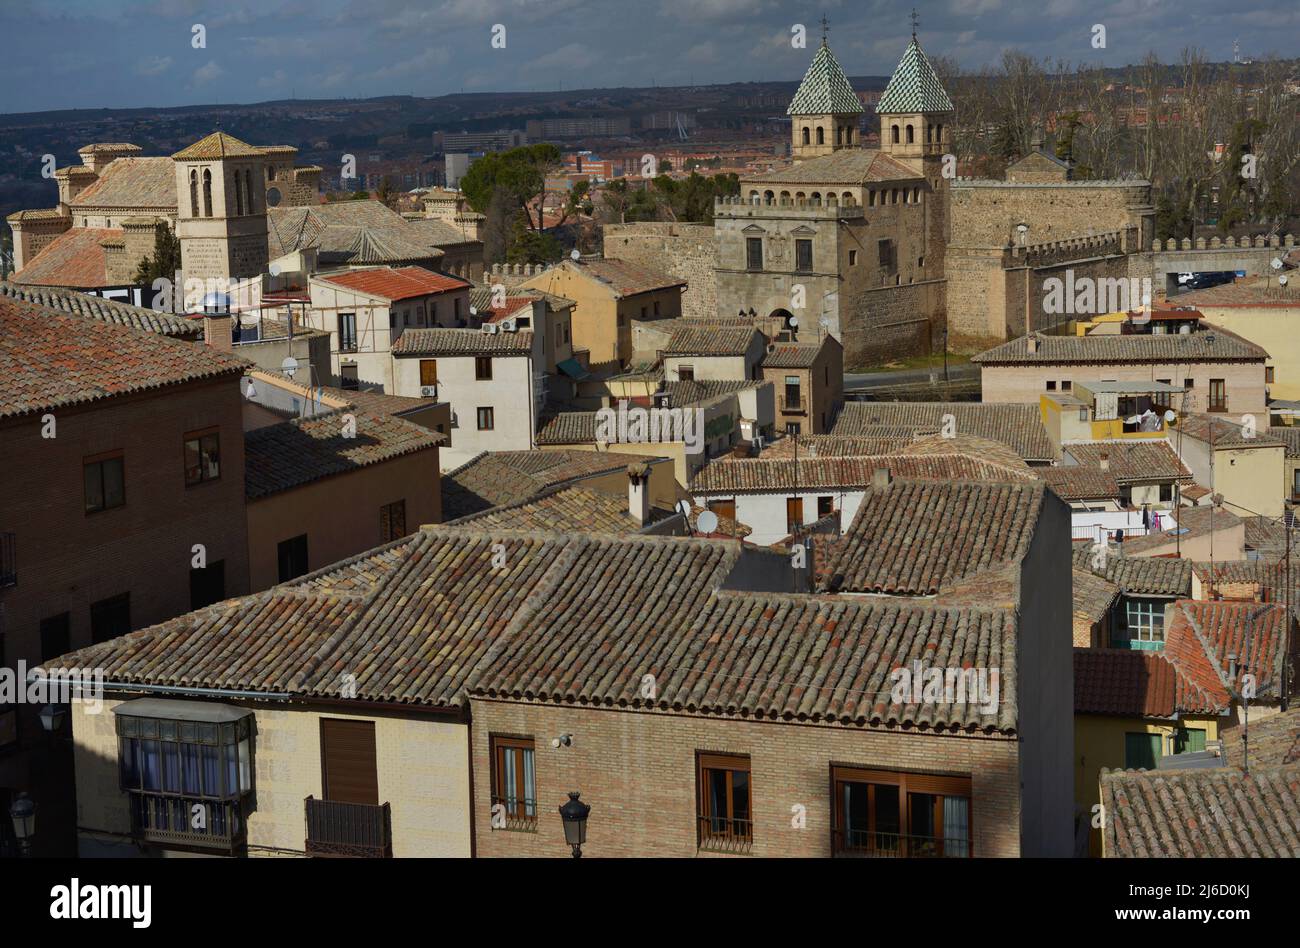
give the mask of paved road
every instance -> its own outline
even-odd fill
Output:
[[[889,370],[862,373],[844,373],[844,391],[861,391],[879,387],[929,382],[932,375],[940,382],[943,378],[943,366],[932,368]],[[969,363],[950,365],[948,373],[950,381],[974,380],[980,378],[980,367]]]

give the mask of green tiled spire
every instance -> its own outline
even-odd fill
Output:
[[[787,111],[788,115],[857,114],[864,111],[844,72],[823,40]]]
[[[914,35],[876,107],[877,114],[892,113],[949,112],[954,110],[953,105]]]

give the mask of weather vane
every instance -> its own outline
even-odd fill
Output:
[[[822,33],[822,45],[827,46],[828,21],[824,13],[821,19]]]
[[[910,17],[912,24],[912,38],[916,40],[917,30],[917,26],[919,18],[915,8],[913,8]]]

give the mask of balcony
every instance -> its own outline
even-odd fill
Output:
[[[132,833],[138,840],[167,846],[181,846],[215,851],[233,855],[246,841],[246,830],[239,801],[196,798],[169,794],[131,793]]]
[[[833,833],[834,854],[839,857],[880,858],[963,858],[971,856],[970,839],[954,837],[944,838],[869,831],[865,830],[847,830],[835,826]]]
[[[752,837],[753,825],[751,820],[718,817],[700,816],[697,818],[698,830],[698,848],[702,851],[739,854],[749,854],[752,850]]]
[[[392,858],[391,806],[387,803],[376,805],[319,800],[309,796],[305,800],[306,835],[305,850],[311,856],[342,857]]]
[[[790,396],[790,395],[783,394],[778,397],[779,411],[785,414],[792,414],[805,415],[808,413],[807,404],[799,395]]]
[[[16,557],[16,535],[11,532],[2,532],[0,536],[0,588],[17,585]]]

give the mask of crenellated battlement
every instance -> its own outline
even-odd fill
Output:
[[[857,204],[830,203],[803,199],[766,199],[759,197],[722,196],[715,199],[714,217],[740,217],[761,215],[766,211],[778,211],[784,215],[794,214],[803,217],[829,219],[862,218],[864,214],[862,206]]]
[[[1292,248],[1296,246],[1296,237],[1290,234],[1282,235],[1275,234],[1268,237],[1262,235],[1237,237],[1230,235],[1224,238],[1216,237],[1208,238],[1169,238],[1164,241],[1154,240],[1151,245],[1151,252],[1193,251],[1236,249]]]

